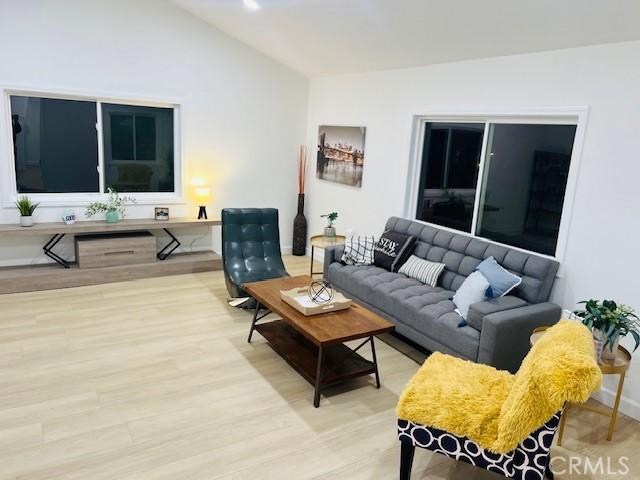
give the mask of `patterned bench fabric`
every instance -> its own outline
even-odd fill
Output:
[[[425,426],[398,418],[398,439],[403,440],[409,440],[414,446],[427,449],[441,454],[499,474],[509,478],[520,480],[544,480],[546,467],[549,460],[549,453],[560,418],[562,412],[558,412],[542,427],[528,436],[515,450],[506,454],[498,454],[487,451],[474,442],[465,437],[459,437],[445,431]]]

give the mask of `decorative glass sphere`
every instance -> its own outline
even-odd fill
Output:
[[[328,282],[323,280],[324,281],[315,281],[311,283],[308,290],[308,294],[311,301],[315,303],[320,305],[328,303],[333,299],[334,295],[334,289],[332,285]]]

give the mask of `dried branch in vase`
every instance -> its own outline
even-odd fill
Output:
[[[305,145],[301,145],[299,150],[298,157],[298,180],[299,194],[305,194],[305,182],[307,166],[307,149]]]

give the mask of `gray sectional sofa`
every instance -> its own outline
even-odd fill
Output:
[[[340,263],[343,247],[332,247],[325,250],[324,277],[336,288],[354,300],[393,322],[398,333],[431,351],[439,351],[513,372],[517,370],[529,349],[529,336],[534,328],[555,324],[561,316],[561,307],[547,301],[558,269],[558,263],[550,259],[501,246],[468,236],[457,234],[415,221],[392,217],[387,221],[385,229],[415,235],[417,239],[414,255],[446,265],[436,287],[432,288],[400,273],[396,273],[374,266],[351,266]],[[459,327],[461,318],[455,311],[451,298],[467,276],[472,273],[479,263],[492,255],[501,265],[522,278],[521,284],[507,296],[474,304],[469,310],[467,326]]]

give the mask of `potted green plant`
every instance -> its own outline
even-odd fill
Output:
[[[617,350],[620,338],[630,334],[633,336],[635,343],[634,352],[640,344],[640,320],[632,308],[622,304],[619,304],[612,300],[598,300],[590,299],[577,303],[585,305],[584,309],[574,311],[574,314],[593,332],[595,340],[603,345],[601,357],[606,360],[610,360],[614,358]]]
[[[30,200],[28,196],[24,195],[19,197],[15,204],[18,209],[20,213],[20,225],[23,227],[30,227],[34,225],[33,218],[33,213],[40,203],[34,203]]]
[[[102,212],[105,212],[105,218],[107,223],[116,223],[126,215],[126,204],[134,204],[137,202],[134,198],[127,196],[120,196],[116,190],[111,187],[108,187],[108,198],[107,202],[94,202],[89,205],[85,214],[87,218]]]
[[[324,229],[324,236],[330,238],[336,238],[336,231],[334,225],[338,217],[338,212],[332,212],[321,216],[321,218],[327,218],[328,224]]]

